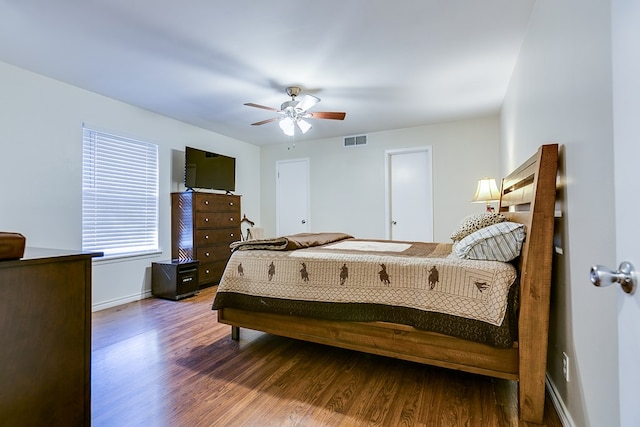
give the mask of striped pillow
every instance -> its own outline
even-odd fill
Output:
[[[508,262],[514,259],[520,255],[522,244],[525,238],[525,232],[524,225],[512,222],[502,222],[481,229],[472,233],[458,242],[454,246],[454,251],[458,257],[463,259],[488,260]]]

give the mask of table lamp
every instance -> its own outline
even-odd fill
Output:
[[[476,192],[472,200],[473,203],[486,203],[486,212],[493,212],[493,208],[491,205],[492,202],[496,202],[500,200],[500,193],[497,187],[495,178],[483,178],[478,181]]]

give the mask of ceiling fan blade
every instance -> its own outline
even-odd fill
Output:
[[[271,111],[279,112],[280,110],[270,107],[257,104],[253,103],[246,103],[243,105],[248,106],[263,109]]]
[[[312,112],[310,113],[309,113],[311,118],[318,119],[344,120],[347,113],[343,112]]]
[[[307,94],[302,98],[296,106],[296,108],[302,110],[302,111],[306,111],[316,105],[316,104],[320,102],[320,99],[312,95]]]
[[[254,123],[251,124],[255,126],[261,125],[279,120],[281,120],[280,116],[275,118],[268,119]]]

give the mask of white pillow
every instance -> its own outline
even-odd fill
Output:
[[[522,248],[522,244],[525,238],[525,229],[523,224],[516,223],[507,221],[482,228],[472,233],[458,242],[454,246],[454,251],[458,257],[463,259],[486,260],[490,260],[507,262],[512,260],[519,256]]]

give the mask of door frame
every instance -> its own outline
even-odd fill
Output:
[[[281,198],[279,179],[280,165],[288,163],[294,163],[303,162],[306,167],[306,182],[307,186],[306,191],[306,225],[305,223],[306,232],[309,232],[311,220],[310,201],[310,159],[308,158],[301,158],[281,160],[276,161],[275,177],[276,183],[275,185],[276,189],[276,213],[275,217],[276,221],[276,235],[280,237],[280,196]]]
[[[391,176],[390,169],[392,156],[398,154],[402,154],[422,152],[428,152],[428,165],[431,177],[431,197],[432,201],[431,208],[431,224],[432,236],[434,232],[433,227],[434,214],[433,203],[434,196],[433,187],[433,148],[430,146],[419,146],[406,148],[385,150],[384,166],[385,180],[385,196],[384,200],[385,206],[385,237],[387,240],[391,239]]]

